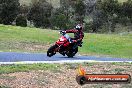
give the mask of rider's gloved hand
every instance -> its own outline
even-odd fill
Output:
[[[60,33],[66,33],[66,31],[62,31],[61,29]]]

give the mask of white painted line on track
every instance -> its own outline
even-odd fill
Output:
[[[78,63],[91,62],[125,62],[132,63],[132,61],[102,61],[88,60],[62,60],[58,61],[27,61],[13,62],[0,62],[0,66],[2,64],[32,64],[43,63],[47,63],[52,64],[57,63],[61,64],[66,63]]]

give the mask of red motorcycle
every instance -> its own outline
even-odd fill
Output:
[[[79,41],[75,43],[73,43],[69,35],[64,32],[65,31],[60,31],[61,36],[62,35],[59,39],[60,40],[56,41],[56,43],[48,49],[47,54],[48,57],[50,57],[56,54],[56,52],[58,52],[64,56],[65,56],[65,53],[68,57],[72,57],[75,56],[75,55],[78,51],[78,46],[82,47],[80,46],[82,46],[82,42],[80,41]],[[62,49],[60,52],[60,47],[63,46],[64,46],[64,48],[62,52]],[[67,46],[65,46],[63,45],[66,44],[68,42],[69,42],[71,43]]]

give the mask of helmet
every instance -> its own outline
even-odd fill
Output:
[[[82,30],[82,26],[83,25],[79,24],[77,25],[76,25],[75,29],[80,30]]]

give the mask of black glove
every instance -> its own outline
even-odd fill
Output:
[[[65,32],[67,31],[62,31],[61,29],[60,33],[63,34],[67,33]]]

